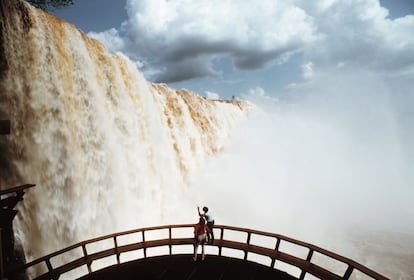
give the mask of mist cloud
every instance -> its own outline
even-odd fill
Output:
[[[408,241],[413,239],[414,225],[414,207],[412,203],[414,179],[413,135],[406,134],[412,127],[414,115],[405,115],[404,110],[396,100],[395,89],[372,73],[365,71],[348,72],[336,71],[313,77],[312,81],[287,90],[277,97],[268,95],[262,88],[253,88],[243,96],[258,105],[260,109],[234,136],[232,143],[219,155],[211,160],[197,177],[193,201],[210,205],[220,223],[277,232],[319,245],[361,262],[392,279],[411,279],[414,272],[409,264],[412,260],[413,244]]]

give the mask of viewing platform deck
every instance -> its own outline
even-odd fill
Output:
[[[218,225],[214,227],[215,240],[213,244],[206,246],[206,258],[203,262],[199,258],[195,263],[191,258],[194,250],[193,223],[182,225],[170,225],[137,229],[108,235],[78,243],[56,252],[30,262],[21,267],[6,271],[6,276],[30,270],[31,279],[58,279],[62,276],[77,275],[75,278],[87,280],[98,279],[178,279],[182,280],[219,279],[223,280],[232,279],[258,279],[262,280],[271,279],[376,279],[382,280],[388,278],[352,260],[311,244],[290,238],[282,235],[243,228]]]

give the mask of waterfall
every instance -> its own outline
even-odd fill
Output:
[[[5,188],[25,183],[33,183],[37,186],[26,193],[24,201],[19,204],[19,215],[15,222],[15,233],[29,260],[52,252],[79,241],[109,233],[140,227],[169,223],[192,222],[195,214],[195,204],[188,205],[183,198],[194,173],[199,171],[209,157],[223,150],[228,143],[231,130],[252,111],[253,106],[243,102],[206,100],[195,93],[184,90],[174,90],[162,84],[154,84],[147,81],[131,60],[121,54],[110,54],[102,44],[90,38],[70,24],[20,1],[1,1],[1,12],[0,117],[10,119],[12,134],[0,139],[1,159],[1,187]]]

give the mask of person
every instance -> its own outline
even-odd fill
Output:
[[[200,212],[200,209],[198,205],[197,210],[198,208],[198,213],[200,217],[204,217],[207,222],[207,226],[209,230],[207,236],[208,240],[208,244],[213,244],[214,240],[214,234],[213,230],[214,224],[215,222],[211,211],[208,207],[204,206],[203,209],[203,213]]]
[[[194,227],[194,234],[195,240],[194,253],[193,260],[196,261],[197,259],[197,254],[199,245],[201,245],[202,251],[201,261],[202,260],[203,262],[205,258],[205,254],[204,245],[207,240],[207,233],[209,230],[206,224],[204,217],[200,217],[198,222]]]

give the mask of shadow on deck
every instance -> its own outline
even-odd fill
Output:
[[[208,254],[203,262],[199,258],[195,263],[192,259],[192,255],[175,255],[173,256],[161,256],[148,258],[144,260],[133,261],[105,268],[82,277],[78,279],[85,280],[101,280],[120,279],[127,280],[132,279],[159,280],[211,280],[215,279],[228,280],[257,280],[264,280],[268,279],[277,280],[294,280],[295,278],[284,272],[270,268],[266,266],[251,262],[227,257],[221,257]]]

